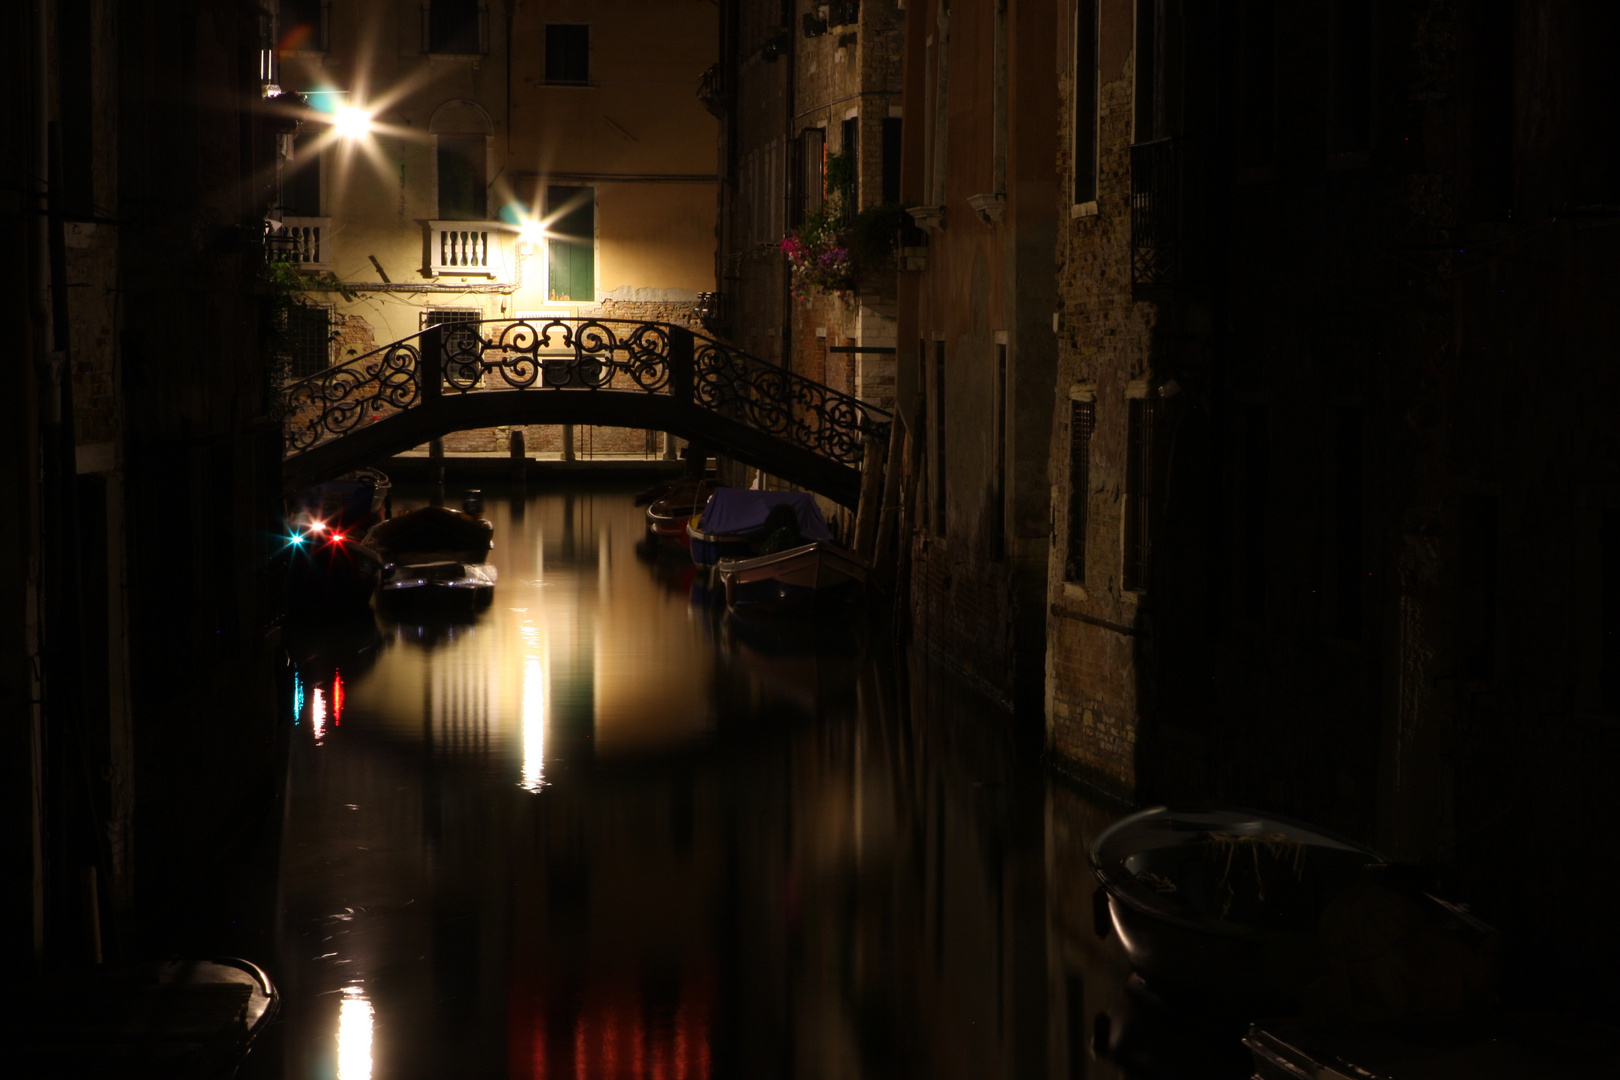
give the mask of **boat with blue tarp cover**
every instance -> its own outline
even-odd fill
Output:
[[[808,542],[833,540],[832,533],[813,495],[808,492],[721,488],[715,491],[687,531],[693,562],[702,567],[713,567],[723,558],[748,558]]]

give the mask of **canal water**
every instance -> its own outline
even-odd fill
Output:
[[[599,1078],[1100,1077],[1154,1074],[1151,1059],[1179,1038],[1161,1033],[1111,1054],[1131,1002],[1119,944],[1094,932],[1085,844],[1117,814],[1056,779],[1010,735],[1005,717],[953,677],[909,662],[886,631],[859,626],[752,627],[709,605],[686,555],[652,547],[631,487],[486,496],[499,583],[489,609],[461,619],[415,622],[370,617],[290,634],[295,672],[273,956],[261,959],[285,994],[280,1020],[243,1075],[355,1080],[431,1077]]]

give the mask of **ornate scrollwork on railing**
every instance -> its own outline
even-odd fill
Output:
[[[867,440],[887,441],[891,424],[889,415],[853,397],[700,335],[692,334],[692,370],[678,379],[672,348],[673,327],[667,324],[588,318],[444,323],[288,386],[284,393],[288,453],[298,453],[356,429],[360,424],[446,394],[573,390],[682,395],[689,380],[692,404],[842,464],[858,464]],[[438,386],[422,385],[430,372],[437,372]]]
[[[665,389],[669,381],[669,334],[661,324],[592,319],[552,319],[541,322],[523,321],[496,324],[460,323],[441,326],[444,379],[450,388],[463,393],[474,390],[547,388],[634,389],[655,393]],[[498,384],[490,385],[485,376],[498,375]]]
[[[713,341],[700,339],[696,347],[694,397],[698,405],[841,463],[856,464],[861,460],[866,439],[887,442],[891,425],[889,415],[858,399]]]
[[[332,438],[351,432],[368,418],[407,409],[421,398],[419,349],[408,341],[396,343],[345,364],[333,367],[287,386],[282,395],[287,449],[294,454]]]

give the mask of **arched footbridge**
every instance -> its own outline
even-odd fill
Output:
[[[285,390],[285,483],[295,489],[458,430],[506,425],[564,424],[630,427],[666,431],[851,506],[858,500],[863,455],[888,442],[892,416],[855,398],[675,324],[612,319],[557,318],[541,320],[491,320],[438,325],[291,384]]]

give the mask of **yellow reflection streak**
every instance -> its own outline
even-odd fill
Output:
[[[372,1073],[373,1007],[358,986],[345,987],[339,1015],[338,1043],[337,1080],[370,1080]]]
[[[518,629],[525,648],[520,722],[523,751],[522,777],[519,786],[530,792],[539,792],[546,784],[544,777],[544,757],[546,730],[546,679],[542,658],[544,654],[544,635],[526,620]]]
[[[317,745],[322,742],[326,730],[327,710],[324,690],[318,686],[312,689],[311,706],[311,722],[314,739]]]

